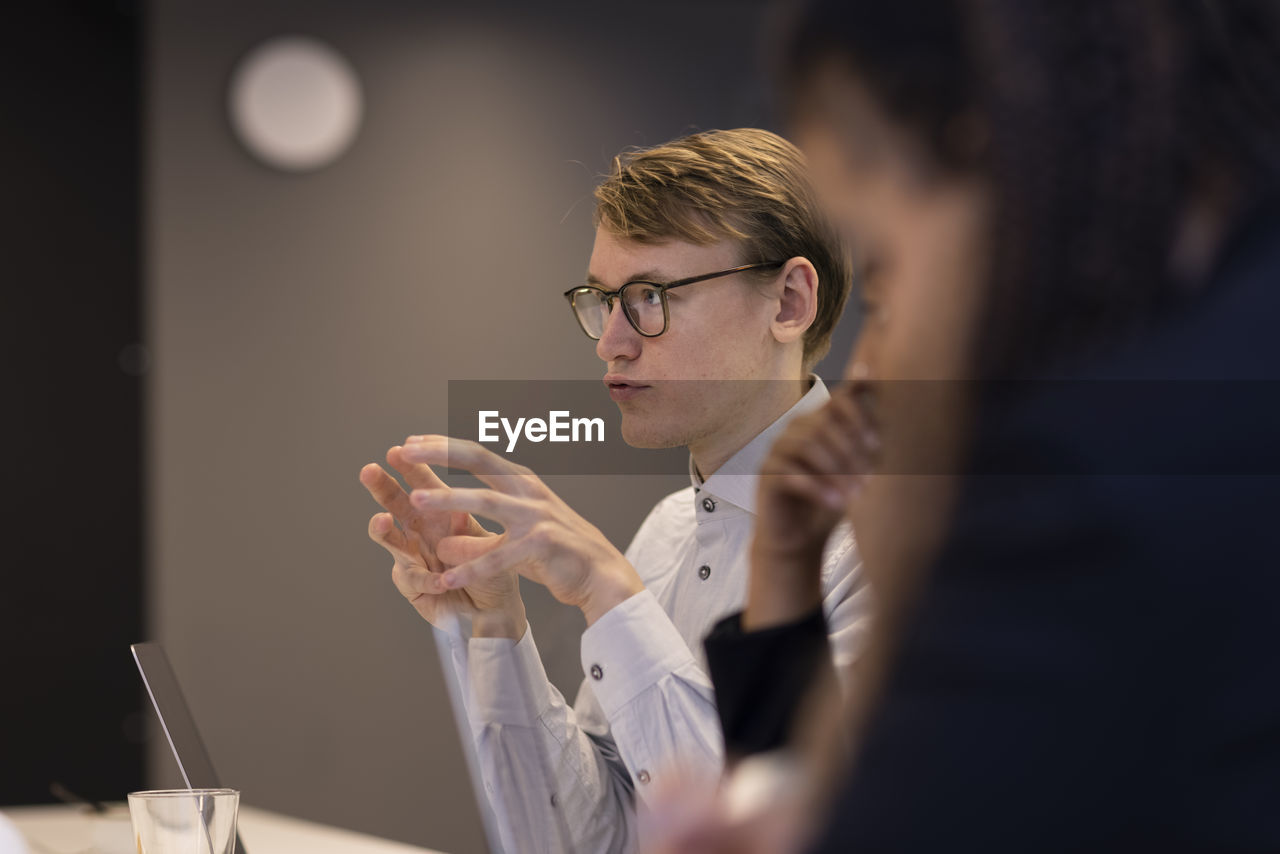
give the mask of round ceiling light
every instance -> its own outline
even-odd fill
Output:
[[[362,95],[358,79],[350,63],[333,48],[313,38],[298,36],[273,38],[250,51],[237,66],[230,85],[229,106],[232,125],[239,139],[254,156],[270,166],[289,171],[307,171],[320,168],[336,160],[351,144],[359,128],[362,111]]]

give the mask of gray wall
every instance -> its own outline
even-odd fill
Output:
[[[475,850],[477,839],[460,752],[428,630],[389,583],[389,559],[364,536],[367,518],[376,509],[355,479],[359,468],[409,433],[445,429],[447,379],[600,377],[601,367],[558,295],[584,272],[592,238],[590,190],[614,152],[625,145],[657,143],[691,129],[761,124],[767,120],[755,53],[758,2],[553,3],[260,2],[232,4],[155,0],[150,6],[147,238],[149,336],[154,358],[149,391],[150,630],[167,645],[222,777],[254,805],[455,851]],[[225,86],[236,58],[265,37],[297,32],[325,39],[351,59],[363,81],[368,109],[361,136],[342,161],[304,177],[277,173],[255,163],[232,138],[225,115]],[[680,481],[632,477],[625,482],[559,478],[553,484],[622,546],[653,502]],[[544,597],[533,596],[530,616],[556,682],[571,692],[580,678],[576,639],[582,621]],[[169,758],[153,749],[153,784],[172,778]]]

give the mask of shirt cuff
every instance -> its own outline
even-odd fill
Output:
[[[592,690],[606,716],[611,719],[638,695],[664,677],[687,665],[697,666],[692,651],[651,592],[644,589],[608,611],[583,633],[581,644],[581,661]]]
[[[787,742],[795,714],[809,688],[830,660],[826,627],[823,611],[819,608],[798,621],[749,632],[742,630],[740,612],[724,618],[714,626],[704,643],[727,753],[740,756],[779,748]]]
[[[533,726],[543,712],[552,705],[549,683],[530,628],[517,643],[508,638],[472,637],[468,643],[468,668],[474,701],[471,708],[473,724],[494,724]]]

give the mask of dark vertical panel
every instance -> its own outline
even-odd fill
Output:
[[[0,641],[0,804],[47,801],[52,780],[90,797],[118,799],[143,781],[143,751],[139,742],[141,694],[126,645],[142,636],[141,439],[141,376],[146,370],[140,340],[140,15],[133,3],[47,1],[6,9],[0,33],[0,214],[5,402],[0,435],[5,460]]]

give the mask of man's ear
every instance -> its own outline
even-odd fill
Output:
[[[817,304],[818,278],[816,270],[808,260],[802,257],[795,257],[786,262],[780,275],[780,288],[778,310],[771,323],[771,330],[776,340],[785,344],[801,339],[816,317]]]

